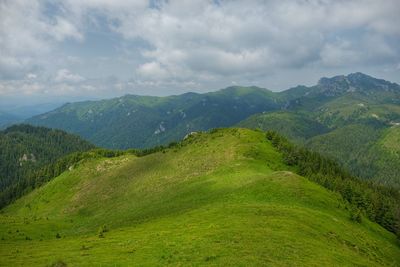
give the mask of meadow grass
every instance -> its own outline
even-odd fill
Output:
[[[70,266],[197,266],[201,265],[230,266],[400,266],[400,247],[394,235],[364,218],[361,223],[351,221],[345,204],[339,196],[291,172],[291,168],[283,163],[281,154],[276,151],[261,132],[243,129],[223,129],[208,133],[200,133],[185,140],[182,146],[172,148],[139,158],[129,154],[115,158],[87,160],[72,170],[66,172],[2,210],[0,217],[0,266],[47,266],[57,262],[63,262]]]

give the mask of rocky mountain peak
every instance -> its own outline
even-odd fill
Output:
[[[331,78],[321,78],[318,83],[318,86],[323,93],[328,96],[333,96],[347,92],[354,92],[367,93],[377,91],[396,91],[400,92],[400,86],[382,79],[377,79],[365,74],[359,72],[355,72],[357,73],[352,73],[346,76],[345,75],[335,76]]]

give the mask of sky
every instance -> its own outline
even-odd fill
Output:
[[[65,0],[61,1],[13,0],[0,0],[0,105],[29,104],[107,98],[128,94],[161,95],[179,94],[190,91],[197,92],[207,92],[234,85],[255,85],[275,91],[280,91],[298,85],[315,85],[319,78],[355,72],[361,72],[400,84],[400,0],[266,0],[262,1],[208,0],[153,0],[149,1],[139,0]]]

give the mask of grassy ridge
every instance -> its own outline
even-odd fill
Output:
[[[47,184],[2,210],[0,217],[0,266],[26,265],[33,266],[43,266],[60,260],[72,266],[102,265],[111,266],[144,265],[148,266],[175,265],[287,265],[318,266],[326,265],[347,266],[356,265],[379,266],[394,266],[399,264],[400,249],[394,235],[364,218],[361,224],[351,221],[345,204],[339,196],[291,172],[292,168],[285,164],[282,157],[261,132],[242,129],[225,129],[214,131],[210,134],[200,133],[186,139],[181,145],[142,157],[124,155],[114,158],[93,158],[64,173]]]

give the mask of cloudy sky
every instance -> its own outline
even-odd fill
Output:
[[[400,84],[400,0],[291,0],[238,1],[232,0],[178,0],[163,1],[125,0],[48,0],[0,0],[0,103],[64,101],[103,98],[127,94],[166,95],[182,93],[188,91],[206,92],[233,85],[255,85],[278,91],[300,84],[311,85],[316,83],[321,76],[331,76],[359,71]]]

